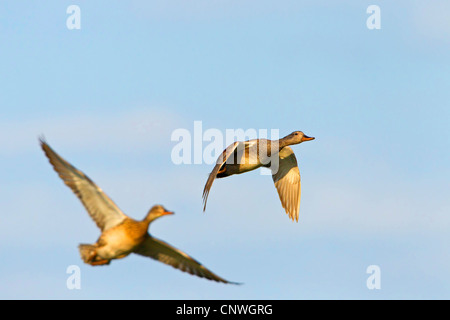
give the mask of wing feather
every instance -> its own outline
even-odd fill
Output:
[[[80,200],[87,211],[98,227],[103,231],[108,229],[122,222],[127,217],[117,206],[92,180],[61,157],[42,139],[40,139],[40,143],[43,150],[53,167],[63,181],[75,194]]]
[[[283,207],[289,216],[289,218],[298,222],[301,193],[301,181],[300,174],[296,158],[293,150],[289,147],[284,147],[279,153],[279,165],[276,171],[272,169],[272,177]]]
[[[228,281],[218,276],[188,255],[180,250],[161,240],[149,235],[143,243],[134,250],[134,253],[151,258],[180,270],[199,277],[219,282],[228,283],[236,283]]]
[[[219,171],[222,166],[230,157],[235,151],[241,143],[237,141],[232,144],[228,146],[218,158],[216,162],[216,164],[209,176],[204,188],[203,195],[203,199],[204,207],[203,212],[204,210],[205,212],[207,199],[212,185]]]

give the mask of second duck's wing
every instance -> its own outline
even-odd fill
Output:
[[[99,228],[103,231],[119,224],[127,217],[107,195],[87,176],[62,158],[55,152],[51,148],[44,140],[40,139],[40,143],[42,148],[53,167],[63,181],[76,195],[79,198],[91,217]]]
[[[203,210],[205,212],[207,199],[212,185],[220,169],[223,165],[230,157],[235,151],[238,147],[238,146],[243,144],[244,143],[240,142],[237,141],[227,147],[219,157],[216,162],[216,164],[209,176],[204,188],[203,195],[204,208]]]
[[[301,193],[301,181],[300,174],[296,158],[293,150],[289,147],[284,147],[279,153],[279,165],[277,170],[272,169],[272,177],[283,207],[290,218],[294,221],[294,219],[298,222]]]
[[[228,281],[216,275],[190,256],[167,243],[149,235],[144,242],[135,249],[134,253],[151,258],[193,275],[215,281],[219,282],[236,284],[236,283]]]

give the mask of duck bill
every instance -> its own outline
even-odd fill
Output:
[[[167,215],[172,215],[175,213],[172,211],[166,211],[162,213],[162,216]]]
[[[310,137],[306,135],[304,135],[302,139],[302,142],[307,141],[313,140],[316,138],[314,137]]]

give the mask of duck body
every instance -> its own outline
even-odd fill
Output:
[[[86,264],[96,265],[109,264],[110,260],[124,258],[134,251],[140,244],[142,244],[148,235],[147,231],[149,224],[145,221],[137,221],[128,217],[118,225],[111,228],[103,232],[98,239],[96,243],[92,245],[80,244],[79,248],[81,257]]]
[[[261,156],[259,152],[261,146],[265,145],[270,144],[270,140],[263,139],[247,140],[242,144],[238,145],[232,155],[223,163],[218,172],[216,178],[223,178],[228,177],[235,174],[240,174],[260,168],[266,162],[267,156],[261,152]]]

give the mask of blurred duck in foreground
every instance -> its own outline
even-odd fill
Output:
[[[137,221],[125,215],[107,195],[91,180],[82,172],[78,170],[52,150],[44,140],[40,139],[41,146],[54,169],[67,186],[71,188],[80,200],[89,214],[101,231],[101,235],[95,244],[79,244],[79,251],[84,262],[93,266],[107,265],[114,259],[121,259],[133,253],[151,258],[193,275],[215,281],[226,283],[232,283],[216,275],[187,254],[156,238],[148,233],[149,224],[161,216],[174,214],[160,205],[153,206],[142,221]]]
[[[261,167],[271,168],[273,181],[277,190],[282,205],[289,217],[289,218],[298,222],[301,192],[300,174],[295,155],[293,151],[289,146],[316,139],[306,135],[300,131],[296,131],[278,140],[257,139],[241,142],[237,141],[227,147],[219,157],[216,162],[216,164],[209,176],[205,185],[203,193],[204,211],[210,190],[215,178],[221,178],[254,170]]]

